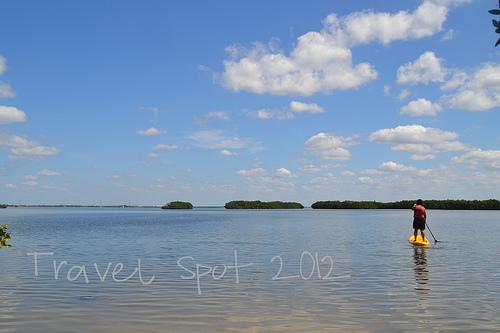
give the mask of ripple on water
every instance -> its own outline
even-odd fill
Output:
[[[412,332],[416,331],[463,332],[500,332],[500,251],[493,245],[500,236],[499,212],[481,212],[430,211],[433,233],[444,241],[425,248],[414,248],[406,242],[410,230],[408,211],[245,211],[199,210],[180,212],[140,209],[121,210],[105,209],[7,209],[3,218],[11,227],[15,248],[0,252],[2,271],[0,278],[0,333],[13,332],[361,332]],[[198,295],[195,281],[181,279],[181,274],[188,274],[175,264],[178,257],[191,256],[202,265],[233,264],[235,249],[242,264],[253,263],[252,267],[242,268],[238,285],[233,271],[217,282],[205,276],[201,282],[202,294]],[[328,281],[319,279],[310,260],[303,265],[304,273],[315,272],[310,280],[298,278],[272,281],[281,264],[272,257],[281,255],[283,267],[282,276],[299,274],[302,251],[333,257],[333,275],[340,278]],[[104,269],[107,263],[124,263],[124,271],[130,273],[137,264],[140,258],[145,277],[156,276],[155,281],[149,286],[142,285],[137,278],[121,283],[114,282],[109,278],[102,283],[92,269],[94,262]],[[54,281],[52,259],[59,263],[64,260],[70,265],[86,265],[90,275],[88,285],[82,279],[72,282],[66,280],[67,267],[62,268],[59,279]],[[39,277],[33,276],[33,260],[25,254],[34,251],[54,252],[53,257],[41,260]],[[320,275],[324,276],[329,268],[325,260],[320,266]]]

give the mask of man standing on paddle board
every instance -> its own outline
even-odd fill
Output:
[[[425,237],[424,233],[426,221],[426,210],[421,199],[418,199],[414,205],[413,205],[412,209],[414,212],[413,229],[414,227],[414,238],[416,241],[417,237],[418,231],[419,229],[422,237],[422,241],[426,242],[425,241]]]

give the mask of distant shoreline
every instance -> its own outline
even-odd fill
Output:
[[[366,201],[318,201],[309,206],[303,206],[299,203],[295,202],[285,202],[275,201],[271,202],[251,201],[235,201],[229,202],[224,206],[212,206],[208,205],[198,206],[194,206],[195,209],[212,208],[231,210],[242,210],[291,209],[299,208],[320,209],[409,209],[414,205],[414,200],[404,200],[402,201],[388,202]],[[424,205],[427,209],[434,210],[500,210],[500,201],[495,199],[490,199],[486,200],[425,200]],[[0,208],[101,208],[109,208],[120,209],[131,208],[160,209],[166,206],[158,205],[87,205],[69,204],[65,205],[61,204],[39,204],[33,205],[29,204],[15,205],[11,205],[1,204]]]
[[[6,209],[7,208],[150,208],[161,209],[163,205],[78,205],[74,204],[68,205],[51,205],[47,204],[35,205],[22,205],[7,205]],[[194,206],[194,208],[224,208],[224,206]]]
[[[403,201],[389,202],[365,201],[319,201],[312,204],[310,208],[317,209],[411,209],[415,202],[414,200],[401,200]],[[426,209],[443,210],[500,210],[500,201],[495,199],[481,200],[451,200],[424,200],[423,205]]]
[[[393,202],[361,201],[319,201],[315,202],[310,206],[303,206],[299,203],[276,202],[243,201],[226,203],[226,205],[207,205],[197,206],[193,205],[193,208],[225,208],[226,210],[241,209],[293,209],[300,208],[323,209],[410,209],[415,201],[406,200]],[[486,200],[430,200],[424,201],[424,205],[427,209],[444,210],[500,210],[500,200],[492,199]],[[142,208],[161,209],[165,205],[98,205],[58,204],[0,204],[0,208]],[[275,206],[268,204],[277,203]],[[259,202],[259,206],[253,203]]]
[[[24,205],[7,205],[9,209],[10,208],[161,208],[161,205],[156,206],[154,205],[136,206],[137,205],[78,205],[74,204],[68,205],[52,205],[48,204],[32,205],[26,205],[22,204]]]

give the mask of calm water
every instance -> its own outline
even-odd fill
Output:
[[[429,222],[435,236],[444,241],[424,250],[414,248],[406,242],[410,232],[411,211],[349,211],[225,211],[221,209],[199,209],[191,211],[165,211],[150,209],[88,209],[9,208],[0,211],[1,222],[10,224],[15,248],[0,250],[0,332],[316,332],[403,332],[407,331],[476,332],[500,331],[500,212],[429,211]],[[35,276],[34,258],[26,253],[53,252],[38,259],[38,276]],[[142,283],[137,273],[127,281],[117,281],[130,275],[138,265],[140,259]],[[83,273],[74,281],[81,268],[74,265],[85,266],[88,284]],[[112,278],[117,263],[123,263],[123,270]],[[54,261],[59,270],[57,281],[54,275]],[[235,262],[235,250],[239,267],[236,275]],[[196,264],[201,276],[197,285]]]

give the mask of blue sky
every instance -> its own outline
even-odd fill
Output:
[[[497,38],[487,11],[495,7],[496,1],[425,0],[421,1],[301,1],[213,1],[71,1],[1,1],[0,10],[0,197],[1,203],[158,204],[173,200],[188,200],[198,205],[219,205],[234,199],[295,200],[308,204],[317,200],[338,199],[399,200],[409,198],[498,198],[500,193],[500,77],[499,50],[493,47]]]

